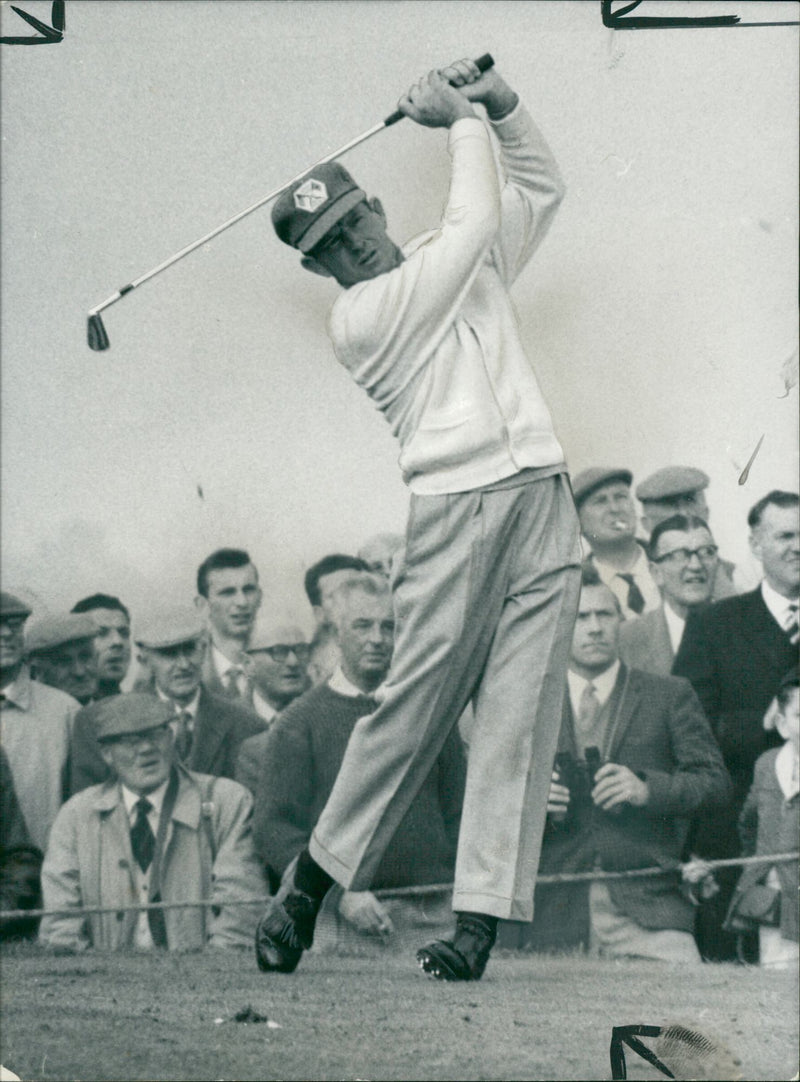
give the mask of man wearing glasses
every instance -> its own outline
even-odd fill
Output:
[[[659,675],[669,675],[681,641],[689,612],[710,602],[719,560],[717,547],[706,523],[700,517],[677,514],[658,523],[653,529],[648,547],[650,573],[661,592],[663,601],[659,609],[644,614],[636,620],[624,622],[620,630],[620,654],[627,666]]]
[[[206,947],[250,947],[260,907],[226,904],[241,899],[263,896],[266,886],[250,839],[252,800],[245,789],[233,781],[188,771],[176,758],[172,703],[141,692],[104,699],[97,707],[97,739],[111,778],[78,794],[65,804],[55,820],[42,871],[44,907],[58,912],[44,917],[39,929],[42,944],[63,949],[147,949],[194,950]],[[158,902],[186,902],[198,900],[211,902],[207,907],[134,911],[128,906]],[[110,913],[82,914],[82,907],[112,908]],[[74,917],[62,912],[75,909]]]

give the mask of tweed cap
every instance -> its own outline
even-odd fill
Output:
[[[148,648],[157,649],[173,646],[200,638],[206,631],[197,609],[188,605],[152,610],[137,626],[135,641],[138,645]]]
[[[95,637],[98,630],[96,625],[90,616],[86,614],[65,613],[37,617],[27,625],[25,635],[25,650],[28,655],[53,649],[66,643]]]
[[[577,507],[592,493],[605,485],[619,480],[629,486],[632,482],[633,476],[629,470],[623,468],[593,467],[579,473],[572,481],[572,486],[575,503]]]
[[[279,238],[285,243],[305,253],[309,252],[339,220],[361,201],[366,199],[366,193],[359,187],[346,169],[337,162],[329,162],[314,167],[312,171],[285,191],[274,204],[271,215],[274,228]]]
[[[22,601],[14,595],[6,592],[0,592],[0,616],[26,616],[30,615],[32,610]]]
[[[175,718],[174,704],[166,702],[151,694],[132,692],[103,699],[95,706],[95,722],[97,739],[103,741],[127,734],[141,732],[160,727]]]
[[[702,471],[693,467],[671,466],[660,469],[642,481],[635,490],[637,498],[641,501],[656,501],[668,499],[688,493],[692,493],[705,489],[709,484],[709,476]]]

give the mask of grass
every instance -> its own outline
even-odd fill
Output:
[[[713,1031],[741,1060],[745,1080],[790,1079],[797,1069],[797,975],[715,965],[690,971],[649,962],[604,962],[577,957],[552,958],[496,952],[481,983],[441,984],[421,976],[410,953],[356,958],[310,953],[292,976],[260,974],[250,953],[51,955],[31,946],[7,947],[2,954],[2,1024],[0,1060],[25,1080],[297,1080],[609,1079],[608,1048],[612,1026],[638,1022],[662,1025],[675,1020]],[[630,1053],[627,1070],[632,1080],[663,1077]],[[234,1015],[247,1005],[270,1022],[235,1022]]]

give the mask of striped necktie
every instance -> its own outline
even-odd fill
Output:
[[[800,623],[798,617],[798,612],[800,607],[797,602],[791,602],[787,607],[787,615],[785,631],[789,635],[790,643],[793,645],[800,643]]]

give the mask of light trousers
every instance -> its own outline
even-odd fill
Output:
[[[333,790],[312,835],[309,850],[315,861],[348,890],[367,889],[378,862],[469,700],[474,709],[452,908],[519,920],[532,920],[534,889],[553,761],[559,733],[567,665],[580,586],[579,530],[567,474],[526,471],[506,481],[470,492],[438,496],[412,496],[404,561],[394,579],[395,651],[382,705],[356,723]]]

